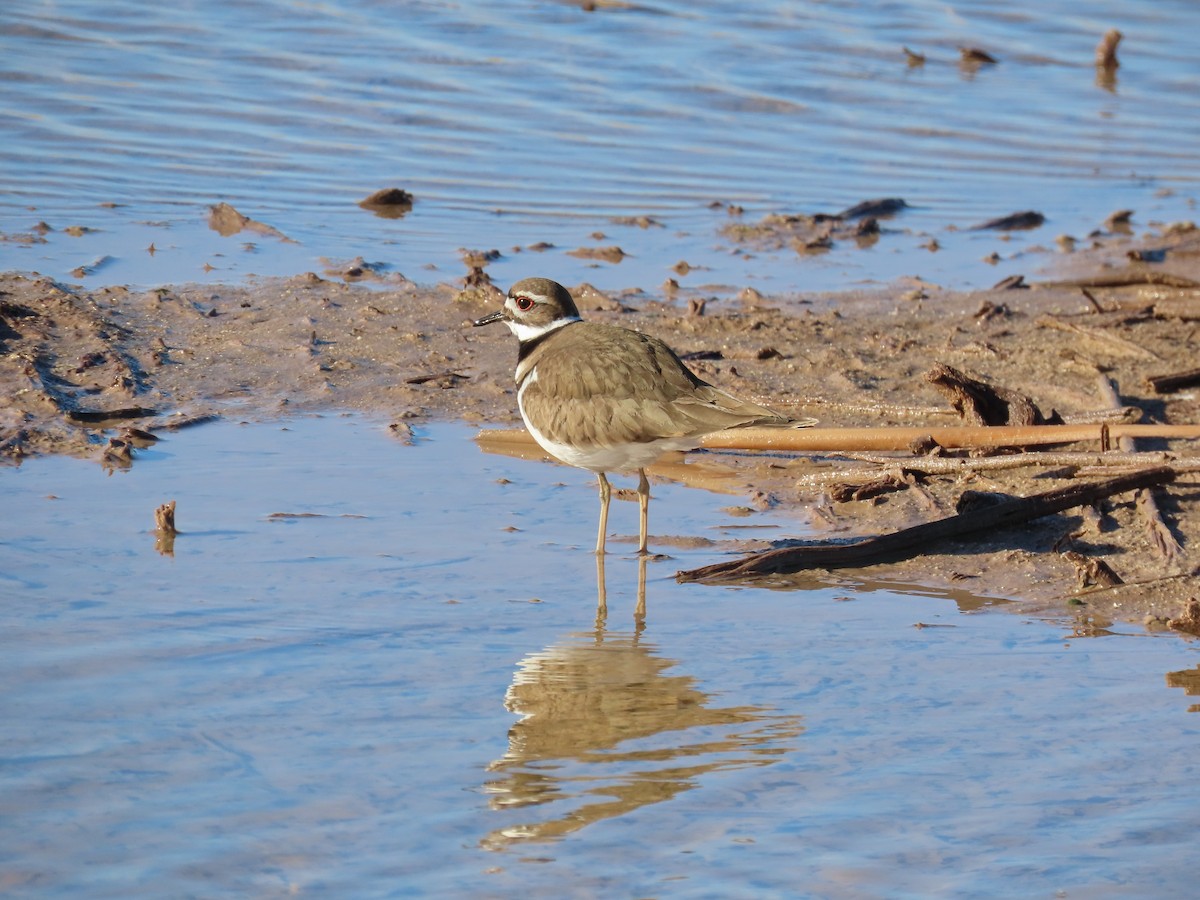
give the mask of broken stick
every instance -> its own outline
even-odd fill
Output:
[[[1169,563],[1175,562],[1183,553],[1183,548],[1167,526],[1152,490],[1146,489],[1138,492],[1136,496],[1136,507],[1146,523],[1149,536],[1153,545],[1164,560]],[[1117,387],[1104,373],[1097,373],[1098,387],[1102,397],[1113,407],[1120,407],[1121,403]],[[1137,452],[1137,445],[1133,436],[1121,436],[1117,442],[1121,451],[1127,453]]]
[[[718,583],[744,582],[770,575],[788,574],[812,568],[832,569],[863,566],[918,555],[935,541],[961,538],[980,532],[990,533],[998,529],[1095,502],[1109,496],[1168,483],[1175,479],[1176,473],[1169,467],[1156,467],[1098,482],[1076,484],[1027,497],[1018,497],[898,531],[849,543],[822,543],[776,549],[676,574],[676,581]]]
[[[703,438],[700,445],[708,449],[766,450],[783,452],[846,451],[906,451],[915,443],[930,438],[944,449],[1030,446],[1088,441],[1108,442],[1124,436],[1200,440],[1200,425],[1176,425],[1106,423],[1098,424],[1022,426],[834,427],[797,428],[777,427],[743,427],[710,434]],[[484,450],[506,446],[538,449],[532,437],[523,429],[489,429],[480,432],[475,439]]]
[[[1148,385],[1156,394],[1172,393],[1187,387],[1194,387],[1200,384],[1200,368],[1151,377],[1146,380]]]

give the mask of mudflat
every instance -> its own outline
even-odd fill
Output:
[[[767,296],[740,286],[675,284],[603,293],[585,284],[570,286],[584,317],[650,332],[666,340],[702,378],[736,393],[827,426],[923,427],[984,423],[965,397],[980,384],[1001,407],[987,414],[1022,425],[1048,421],[1200,424],[1200,230],[1178,225],[1148,237],[1110,236],[1068,256],[1051,280],[1012,279],[983,291],[949,291],[917,280],[882,290]],[[471,329],[470,322],[500,304],[504,292],[477,266],[466,282],[425,285],[402,281],[379,288],[305,273],[292,278],[221,287],[181,285],[143,291],[114,286],[90,291],[28,273],[0,274],[0,455],[11,461],[50,452],[90,456],[109,466],[136,465],[137,447],[162,429],[177,429],[218,415],[253,419],[320,410],[356,410],[391,419],[402,438],[421,420],[452,419],[509,428],[519,424],[512,378],[515,348],[507,333]],[[1072,612],[1083,629],[1101,629],[1114,618],[1187,628],[1200,598],[1200,464],[1195,440],[1154,438],[1036,448],[951,451],[928,442],[900,452],[719,453],[710,460],[744,492],[747,516],[764,507],[790,504],[821,538],[843,539],[882,534],[952,514],[962,495],[1029,495],[1088,478],[1162,464],[1175,468],[1173,483],[968,538],[939,541],[904,560],[870,566],[875,575],[931,585],[969,585],[974,592],[1021,599],[1023,610]],[[766,545],[749,543],[721,549],[751,552]]]

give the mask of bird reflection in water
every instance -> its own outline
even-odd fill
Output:
[[[542,814],[492,830],[481,843],[486,849],[501,850],[517,844],[560,839],[593,823],[614,818],[699,787],[707,773],[771,765],[794,747],[794,739],[803,732],[800,715],[780,715],[767,708],[752,706],[714,707],[693,676],[670,673],[677,661],[657,655],[657,648],[643,637],[645,617],[645,557],[639,559],[639,588],[634,632],[607,632],[603,557],[597,559],[599,605],[595,628],[568,638],[522,660],[506,694],[505,708],[523,717],[510,728],[508,752],[488,767],[493,776],[485,785],[492,810],[508,813],[540,806]]]

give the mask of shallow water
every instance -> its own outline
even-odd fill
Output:
[[[0,167],[7,183],[0,202],[0,264],[94,285],[238,280],[252,273],[289,275],[360,256],[421,282],[461,276],[458,247],[505,253],[489,270],[502,285],[533,273],[607,288],[658,286],[681,259],[702,267],[684,284],[725,283],[780,291],[834,289],[916,275],[957,287],[979,287],[1050,264],[1055,235],[1084,237],[1116,209],[1134,209],[1134,228],[1193,217],[1200,175],[1200,99],[1194,35],[1200,32],[1200,6],[1190,0],[1005,3],[986,0],[792,3],[785,0],[655,0],[584,12],[574,3],[525,0],[501,4],[360,0],[181,3],[35,0],[0,8]],[[743,206],[747,223],[770,213],[829,213],[880,195],[903,197],[911,205],[869,250],[844,241],[832,253],[748,252],[720,234],[730,217],[712,201]],[[296,243],[246,233],[226,238],[207,228],[207,206],[222,200],[279,229]],[[1042,228],[1009,236],[962,230],[987,219],[1032,207],[1049,218]],[[373,190],[404,187],[418,199],[402,219],[379,218],[355,205]],[[1125,34],[1114,81],[1098,80],[1092,56],[1102,33],[1115,26]],[[567,250],[616,243],[631,255],[617,265],[573,258]],[[1000,61],[974,70],[959,65],[959,46],[981,47]],[[52,226],[45,243],[21,241],[40,220]],[[651,216],[661,228],[615,224],[621,216]],[[926,55],[923,67],[906,65],[904,46]],[[542,253],[511,251],[542,240],[556,245]],[[93,274],[69,274],[98,261]]]
[[[715,559],[714,549],[676,550],[645,565],[645,623],[635,622],[640,564],[619,541],[605,563],[608,619],[597,621],[593,486],[585,472],[480,453],[465,426],[430,426],[407,448],[370,420],[330,417],[252,426],[218,423],[170,435],[123,472],[72,459],[41,459],[0,471],[0,679],[0,881],[7,896],[574,896],[1190,896],[1200,720],[1182,684],[1197,685],[1198,645],[1129,627],[1108,638],[1073,638],[1071,627],[997,611],[987,598],[839,579],[788,592],[676,585],[674,571]],[[722,512],[732,498],[655,482],[651,532],[713,536],[747,521]],[[176,498],[181,533],[168,556],[149,532],[155,505]],[[618,502],[611,523],[618,533],[636,526],[636,506]],[[751,522],[793,534],[787,518],[766,512]]]

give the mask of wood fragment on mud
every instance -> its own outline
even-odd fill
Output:
[[[1104,453],[1080,451],[1028,451],[1009,455],[984,457],[924,457],[912,459],[854,452],[845,454],[848,459],[880,466],[902,465],[905,470],[926,475],[951,475],[1032,467],[1059,467],[1079,472],[1089,471],[1093,474],[1110,474],[1114,468],[1140,469],[1169,463],[1179,473],[1200,470],[1200,457],[1176,457],[1161,451],[1144,451],[1133,453],[1111,451]]]
[[[890,426],[788,428],[784,427],[750,427],[731,429],[708,435],[701,442],[702,447],[709,449],[805,452],[907,451],[914,442],[930,437],[940,447],[947,449],[968,449],[1040,445],[1113,440],[1124,435],[1165,439],[1200,440],[1200,425],[1170,425],[1118,423],[1026,426]],[[485,429],[475,437],[480,444],[537,446],[525,429]]]
[[[1080,325],[1050,316],[1041,316],[1036,321],[1037,326],[1057,329],[1071,333],[1101,346],[1111,355],[1128,358],[1151,360],[1158,359],[1157,355],[1137,343],[1110,333],[1096,327]]]
[[[1188,370],[1156,376],[1147,377],[1147,386],[1157,394],[1173,393],[1184,388],[1200,386],[1200,368],[1194,368]]]
[[[1156,467],[1098,482],[1074,484],[1027,497],[1014,497],[995,504],[924,523],[892,533],[866,538],[850,543],[819,543],[775,549],[675,574],[678,582],[745,582],[772,575],[783,575],[816,568],[824,569],[856,567],[897,560],[932,552],[932,545],[943,540],[960,540],[981,533],[992,535],[998,529],[1092,503],[1109,496],[1169,483],[1175,479],[1176,474],[1170,467]]]
[[[1045,288],[1113,288],[1152,285],[1188,289],[1200,288],[1200,281],[1166,272],[1132,266],[1126,269],[1084,278],[1038,282],[1035,286]]]
[[[950,366],[938,363],[925,373],[924,380],[945,394],[951,405],[968,424],[979,426],[1013,425],[1025,426],[1063,423],[1061,418],[1054,410],[1047,417],[1030,398],[1016,391],[990,385],[970,377]]]
[[[890,450],[894,451],[907,450],[915,442],[928,438],[944,449],[968,449],[1040,445],[1111,440],[1124,435],[1165,439],[1200,439],[1200,425],[1118,424],[1043,425],[1033,426],[823,427],[799,429],[772,427],[751,427],[727,430],[707,436],[700,445],[709,449],[733,449],[807,452],[811,451]]]
[[[1079,591],[1094,587],[1114,587],[1125,583],[1104,560],[1090,557],[1076,551],[1065,551],[1060,554],[1063,559],[1075,567]]]

